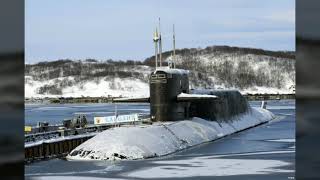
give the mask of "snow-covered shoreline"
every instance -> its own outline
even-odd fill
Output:
[[[260,49],[251,49],[222,46],[213,46],[203,49],[189,49],[177,50],[175,62],[180,69],[187,69],[174,72],[177,73],[189,73],[189,89],[237,89],[243,94],[290,94],[295,93],[295,65],[294,52],[276,52],[264,51]],[[40,62],[36,64],[26,64],[25,69],[25,97],[29,98],[60,97],[118,97],[121,95],[124,97],[149,96],[149,74],[155,70],[154,64],[151,57],[143,61],[131,61],[93,60],[89,61],[85,60],[60,60],[56,61]],[[169,52],[164,52],[163,55],[164,62],[172,61],[172,57]],[[169,71],[165,67],[158,70]]]
[[[91,139],[85,142],[73,150],[67,157],[68,160],[103,160],[126,159],[140,159],[161,156],[170,154],[192,146],[215,140],[220,138],[269,121],[275,117],[270,111],[259,108],[251,108],[248,112],[234,117],[234,118],[227,121],[208,121],[197,117],[187,120],[174,122],[156,123],[150,125],[131,127],[120,127],[107,130],[97,135]]]
[[[45,86],[57,86],[56,82],[64,81],[68,81],[73,82],[74,77],[70,77],[58,78],[47,81],[38,81],[34,80],[32,76],[25,76],[25,97],[29,99],[32,98],[42,99],[47,98],[59,98],[63,97],[66,98],[70,97],[74,98],[85,97],[134,97],[149,96],[149,84],[138,79],[132,78],[115,78],[109,81],[103,80],[105,79],[100,79],[95,82],[91,81],[85,82],[71,86],[61,88],[61,94],[39,94],[39,88]],[[241,89],[234,87],[233,89],[240,91],[241,94],[294,94],[295,90],[291,87],[290,82],[288,87],[283,89],[273,88],[275,87],[257,86]],[[212,89],[226,89],[226,87],[222,85],[216,85],[215,88],[209,88]],[[196,89],[202,89],[201,87]]]

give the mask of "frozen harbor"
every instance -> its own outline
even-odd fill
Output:
[[[158,178],[175,179],[179,177],[186,179],[212,179],[212,176],[216,176],[220,179],[246,179],[250,178],[257,179],[287,179],[293,177],[295,168],[294,160],[295,156],[295,101],[270,101],[267,106],[274,114],[282,117],[281,119],[252,129],[235,134],[213,142],[207,143],[163,157],[144,160],[113,162],[107,161],[91,162],[66,161],[62,159],[57,159],[35,163],[26,166],[26,176],[31,179],[59,179],[63,178],[70,179],[70,176],[77,176],[76,179],[90,179],[94,178],[99,179],[106,178],[121,179]],[[113,105],[103,104],[83,105],[56,105],[53,109],[51,104],[44,107],[39,105],[31,107],[26,106],[26,117],[29,117],[30,123],[37,121],[32,118],[38,116],[31,109],[41,112],[41,108],[45,111],[50,114],[52,119],[55,117],[62,117],[61,113],[66,112],[65,116],[78,112],[86,111],[87,114],[113,112]],[[123,113],[129,112],[148,111],[148,105],[119,105],[117,109],[123,109]],[[261,102],[250,102],[252,106],[259,106]],[[69,109],[66,111],[61,109]]]
[[[49,122],[49,124],[61,124],[63,119],[69,119],[78,114],[86,115],[90,123],[93,123],[93,116],[113,116],[115,113],[115,104],[106,104],[100,103],[102,104],[44,104],[46,105],[38,104],[29,104],[25,105],[25,124],[34,126],[39,121],[43,122],[44,121]],[[145,103],[146,104],[140,103],[142,104],[131,104],[129,105],[125,104],[121,104],[117,105],[117,109],[119,113],[119,115],[135,113],[149,113],[149,104]]]

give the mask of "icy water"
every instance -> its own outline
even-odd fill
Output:
[[[74,161],[67,161],[63,159],[56,159],[34,163],[25,166],[25,174],[27,179],[75,179],[79,180],[92,179],[202,179],[290,179],[294,179],[295,169],[295,101],[291,100],[284,100],[282,101],[268,101],[267,108],[280,118],[272,122],[234,134],[218,140],[197,146],[164,157],[142,160],[109,162],[111,161],[94,161],[90,162]],[[41,119],[46,119],[49,123],[53,122],[58,123],[60,119],[67,118],[78,112],[86,113],[90,117],[100,113],[105,115],[114,113],[114,105],[106,104],[86,104],[76,105],[34,105],[26,106],[26,123],[33,124]],[[118,109],[120,113],[142,112],[144,113],[148,112],[148,104],[136,104],[132,105],[118,105]],[[253,106],[260,106],[260,102],[249,102]]]
[[[48,124],[61,124],[63,119],[69,119],[79,114],[87,115],[86,116],[89,122],[93,123],[93,116],[111,116],[115,114],[115,109],[117,109],[118,114],[143,113],[149,113],[149,104],[143,103],[139,104],[133,104],[129,105],[125,104],[120,104],[116,105],[112,104],[50,104],[46,105],[36,104],[29,104],[25,105],[25,125],[34,125],[39,121],[43,122],[45,121],[50,123]]]

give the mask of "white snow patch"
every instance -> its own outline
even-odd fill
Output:
[[[272,109],[273,110],[278,109],[276,110],[285,109],[291,109],[289,110],[293,109],[297,109],[296,108],[295,106],[273,106],[275,105],[268,106],[268,103],[267,105],[267,109]]]
[[[178,97],[183,98],[218,98],[217,96],[213,95],[198,94],[193,94],[181,93],[176,97],[180,98]]]
[[[233,156],[236,154],[229,154],[231,155],[217,156],[209,156],[195,157],[185,160],[159,161],[152,162],[155,164],[163,164],[162,166],[158,166],[144,169],[132,172],[126,175],[129,177],[142,178],[184,178],[202,176],[221,176],[244,175],[261,174],[284,173],[292,173],[295,171],[281,168],[292,164],[290,163],[278,160],[256,159],[247,159],[225,158],[220,157]],[[284,152],[259,152],[259,154],[291,153],[295,151],[286,151]],[[240,154],[243,155],[254,155],[254,153],[249,153],[247,154]]]
[[[93,132],[89,133],[82,134],[78,135],[70,136],[63,137],[65,136],[53,138],[45,140],[42,140],[34,142],[26,142],[24,145],[25,148],[30,147],[31,147],[41,144],[45,143],[49,143],[58,142],[71,139],[75,139],[83,137],[89,137],[93,136],[97,134],[97,132]]]
[[[94,177],[78,176],[41,176],[39,177],[32,177],[33,180],[59,180],[63,179],[74,180],[124,180],[122,179],[116,178]]]
[[[95,83],[90,81],[83,84],[84,85],[74,87],[74,86],[63,89],[63,96],[68,97],[82,97],[80,96],[99,97],[103,96],[105,97],[109,96],[116,97],[122,96],[125,97],[144,96],[149,96],[148,84],[137,79],[133,79],[127,78],[123,79],[119,78],[114,78],[114,81],[107,81],[102,79],[97,83]],[[111,87],[114,86],[113,88]]]
[[[277,154],[284,154],[291,153],[295,153],[295,151],[291,150],[280,150],[276,151],[261,151],[255,152],[239,153],[223,154],[209,156],[212,158],[219,158],[224,157],[243,156],[260,155]]]
[[[107,96],[116,97],[132,97],[139,96],[144,97],[149,96],[149,87],[148,83],[144,82],[139,79],[131,78],[121,78],[105,79],[101,79],[97,81],[90,81],[78,83],[71,86],[61,87],[62,91],[62,95],[44,94],[39,94],[38,90],[45,85],[57,85],[56,81],[60,80],[60,81],[64,80],[73,81],[74,77],[65,77],[57,78],[46,81],[38,81],[34,80],[29,76],[25,76],[25,97],[28,98],[60,97],[109,97]]]
[[[266,141],[279,142],[286,142],[291,143],[296,142],[295,139],[276,139],[272,140],[268,140]]]
[[[167,67],[169,66],[161,66],[163,67],[159,67],[153,72],[156,73],[157,71],[161,71],[172,74],[187,74],[190,72],[187,70],[181,69],[171,68]]]

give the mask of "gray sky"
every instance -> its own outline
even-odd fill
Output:
[[[176,48],[204,47],[214,45],[224,45],[259,48],[271,50],[295,50],[295,0],[270,0],[266,1],[256,0],[170,0],[120,0],[45,0],[26,0],[25,35],[26,62],[30,63],[68,58],[75,59],[95,58],[101,60],[112,58],[116,60],[121,59],[143,60],[154,53],[152,35],[160,16],[164,51],[172,49],[172,24],[175,23],[176,29]]]

